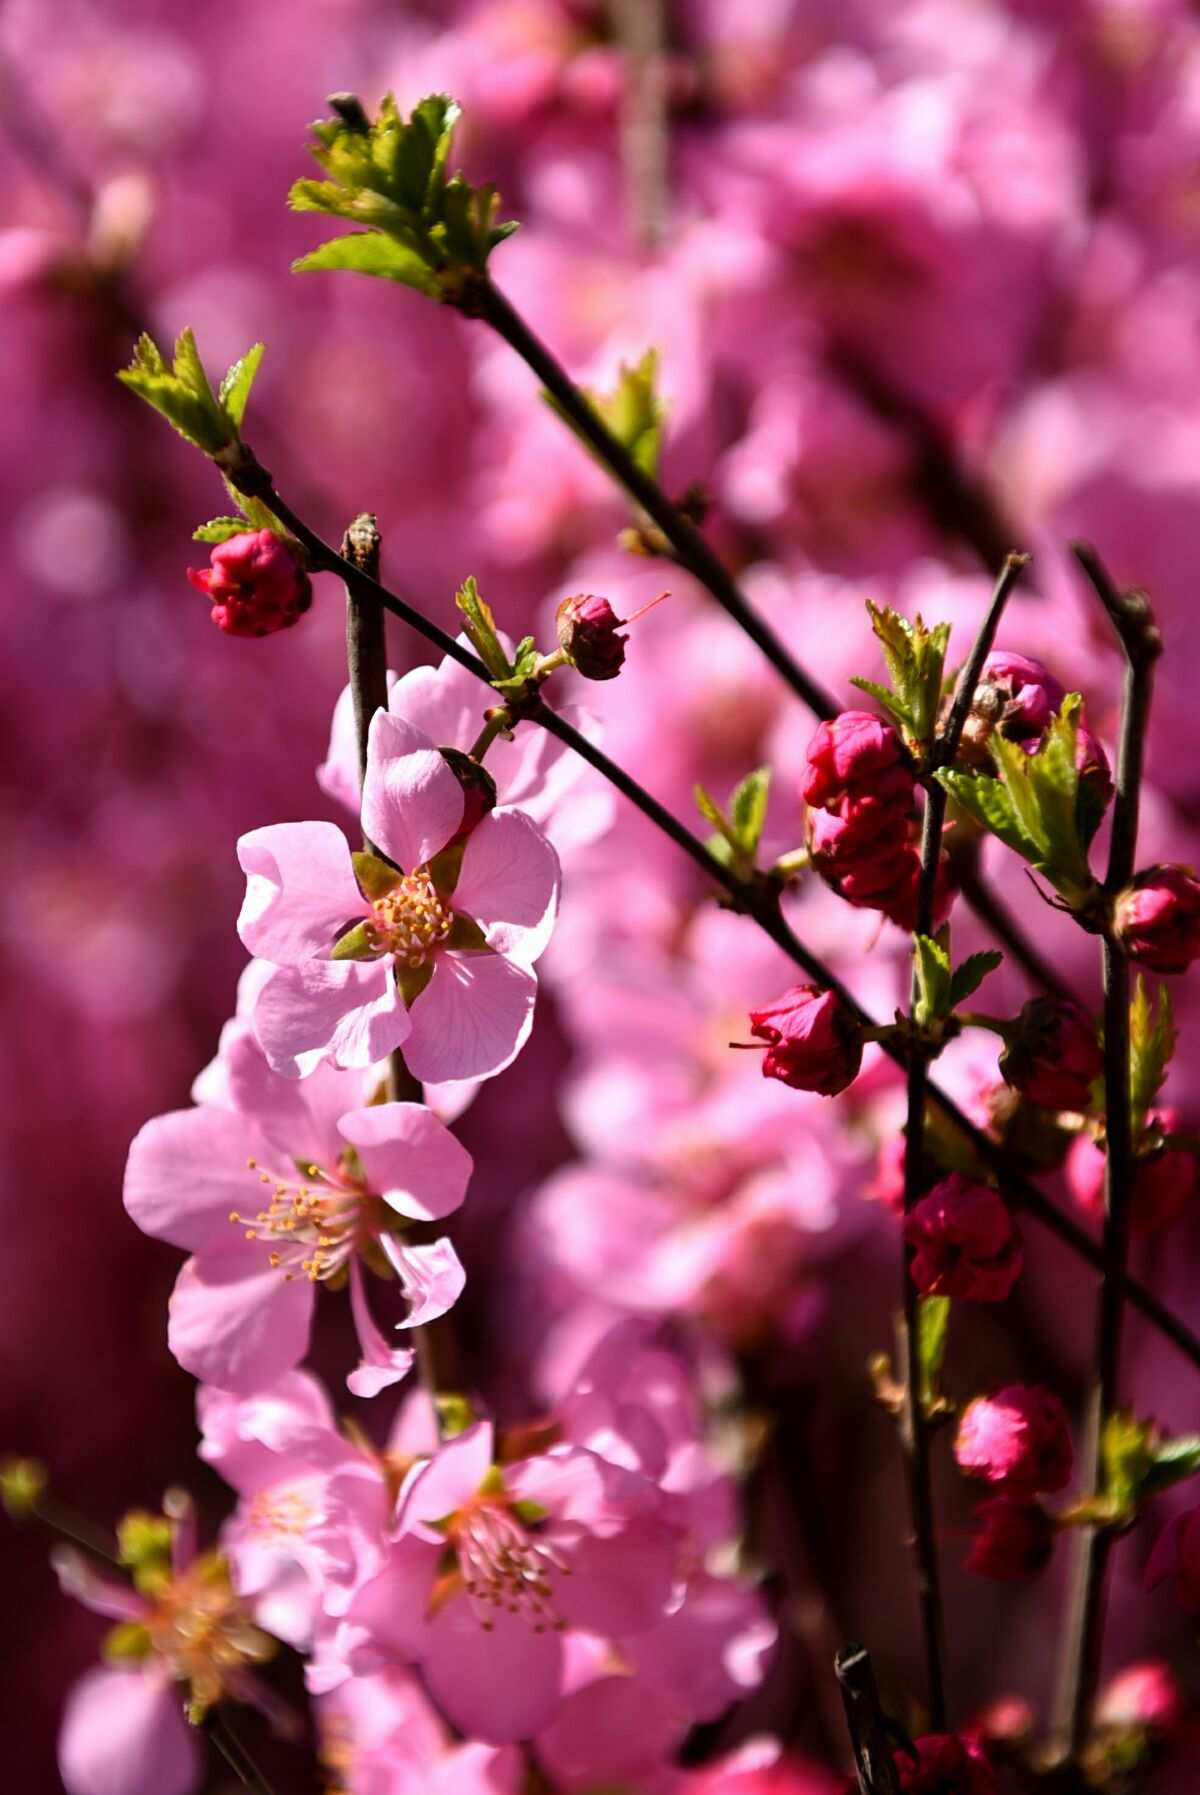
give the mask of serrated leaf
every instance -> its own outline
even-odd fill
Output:
[[[432,297],[439,297],[438,283],[417,253],[379,232],[357,232],[327,241],[292,264],[292,272],[327,271],[353,271],[403,284]]]
[[[608,393],[582,388],[583,396],[596,416],[626,449],[641,471],[651,478],[656,478],[666,417],[666,407],[657,390],[658,355],[654,348],[647,350],[637,363],[620,365],[614,388]],[[543,390],[541,397],[579,439],[590,455],[597,456],[594,447],[580,434],[576,421],[564,411],[553,395]]]
[[[1010,812],[1015,820],[1023,845],[1020,851],[1028,858],[1039,863],[1047,860],[1050,843],[1039,808],[1030,771],[1030,758],[1019,745],[1006,739],[997,732],[992,735],[989,745],[1002,781]]]
[[[739,846],[735,831],[719,806],[702,784],[695,784],[693,791],[694,802],[700,814],[735,851]]]
[[[968,956],[955,970],[951,978],[949,1000],[950,1010],[955,1009],[976,991],[988,975],[1003,963],[1003,954],[997,950],[984,950]]]
[[[1146,1115],[1163,1084],[1177,1040],[1169,991],[1164,984],[1158,987],[1156,1004],[1151,1004],[1144,977],[1139,973],[1130,1007],[1130,1056],[1131,1108],[1135,1130],[1140,1132]]]
[[[944,1296],[925,1296],[920,1299],[918,1308],[917,1349],[919,1388],[922,1402],[927,1403],[937,1394],[948,1341],[948,1328],[951,1311],[951,1298]]]
[[[221,406],[239,431],[244,418],[247,401],[265,351],[265,344],[261,341],[256,343],[229,368],[220,385],[218,396]]]
[[[730,800],[730,817],[734,834],[741,852],[748,860],[753,860],[758,848],[765,819],[771,774],[769,767],[761,767],[749,774],[735,789]]]
[[[234,536],[245,533],[252,527],[249,519],[244,516],[221,516],[210,520],[193,531],[193,540],[216,544],[226,541]]]
[[[493,613],[478,591],[476,580],[469,576],[455,596],[455,603],[464,616],[466,632],[494,680],[506,680],[512,677],[512,666],[497,633]]]
[[[923,1027],[943,1018],[949,1013],[951,982],[950,959],[947,951],[937,940],[917,933],[914,937],[915,963],[918,993],[913,1015],[916,1022]]]
[[[944,622],[928,629],[919,615],[910,622],[889,607],[878,607],[868,600],[867,607],[874,632],[882,649],[892,684],[889,712],[897,716],[906,735],[918,745],[927,746],[932,740],[939,711],[950,626]]]
[[[886,712],[902,733],[911,735],[913,731],[912,714],[902,705],[885,686],[863,677],[853,676],[849,683],[871,696]]]

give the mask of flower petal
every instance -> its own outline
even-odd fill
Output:
[[[405,1328],[422,1326],[448,1312],[457,1301],[465,1286],[466,1274],[450,1241],[444,1237],[429,1244],[406,1246],[395,1235],[387,1234],[380,1240],[384,1253],[398,1274],[404,1294],[410,1306],[407,1315],[395,1325]]]
[[[454,898],[455,909],[464,911],[479,924],[493,950],[530,967],[547,946],[556,916],[561,874],[557,854],[539,827],[520,809],[498,808],[483,818],[468,838]]]
[[[248,1161],[272,1163],[271,1145],[245,1118],[230,1111],[203,1106],[160,1116],[143,1125],[130,1146],[125,1173],[123,1198],[127,1212],[144,1233],[191,1251],[232,1238],[231,1212],[238,1211],[252,1217],[262,1206],[262,1187],[257,1170]]]
[[[294,965],[314,956],[325,956],[344,925],[365,915],[368,909],[356,882],[347,839],[335,824],[323,822],[300,822],[268,826],[243,835],[238,842],[238,860],[247,877],[247,889],[238,923],[239,936],[249,951],[278,965]]]
[[[493,1624],[486,1630],[465,1595],[459,1595],[447,1602],[428,1624],[424,1669],[429,1692],[453,1724],[465,1734],[498,1745],[531,1738],[550,1720],[559,1700],[563,1648],[559,1634],[550,1628],[538,1633],[524,1615],[511,1615],[505,1608],[496,1609]]]
[[[314,1292],[307,1278],[288,1279],[280,1270],[270,1266],[263,1244],[239,1241],[226,1249],[188,1260],[182,1268],[169,1305],[168,1344],[179,1363],[200,1380],[237,1393],[252,1393],[268,1385],[303,1359],[308,1343]]]
[[[392,1349],[374,1322],[367,1301],[361,1265],[356,1255],[350,1266],[350,1294],[353,1319],[362,1354],[359,1365],[347,1376],[347,1384],[352,1393],[361,1398],[372,1398],[381,1390],[405,1378],[411,1370],[416,1354],[412,1349]]]
[[[411,1020],[396,989],[389,963],[310,960],[302,966],[278,968],[260,991],[252,1020],[256,1035],[273,1070],[291,1078],[308,1076],[326,1057],[341,1067],[366,1067],[382,1059],[407,1040]]]
[[[490,1421],[479,1421],[443,1443],[430,1461],[415,1473],[404,1489],[397,1526],[402,1535],[414,1530],[419,1536],[423,1525],[434,1523],[455,1512],[475,1495],[492,1465],[495,1451],[494,1429]],[[437,1541],[441,1537],[435,1533],[428,1537]]]
[[[535,975],[501,956],[481,953],[462,955],[443,952],[436,957],[433,979],[408,1012],[412,1030],[405,1044],[405,1059],[411,1073],[423,1082],[435,1083],[491,1077],[512,1063],[531,1030],[537,989]]]
[[[368,766],[363,788],[362,815],[364,832],[406,872],[428,861],[449,841],[461,824],[465,802],[459,782],[426,734],[403,718],[380,711],[375,714],[370,727]]]
[[[182,1691],[157,1669],[122,1670],[99,1668],[87,1672],[74,1686],[68,1698],[58,1744],[59,1771],[69,1795],[189,1795],[201,1782],[203,1760],[199,1737],[183,1716]]]
[[[338,1125],[342,1136],[356,1148],[370,1188],[401,1215],[420,1220],[440,1219],[460,1207],[474,1166],[470,1153],[423,1104],[391,1102],[351,1111],[341,1117]]]

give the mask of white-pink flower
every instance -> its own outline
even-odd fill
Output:
[[[511,1062],[529,1034],[536,994],[534,964],[549,941],[558,902],[558,858],[538,826],[518,808],[498,807],[479,820],[463,843],[456,840],[464,820],[463,788],[430,738],[403,718],[379,712],[372,721],[362,807],[364,831],[398,871],[373,861],[360,883],[348,844],[336,825],[317,822],[274,825],[251,832],[239,841],[239,859],[249,881],[238,929],[248,949],[277,968],[260,991],[252,1020],[272,1067],[290,1077],[305,1076],[326,1058],[341,1066],[367,1066],[401,1046],[413,1076],[434,1083],[492,1076]]]
[[[235,1021],[226,1026],[218,1061],[221,1077],[206,1073],[206,1085],[224,1099],[156,1118],[144,1126],[131,1145],[123,1188],[126,1209],[144,1231],[190,1251],[170,1303],[168,1341],[179,1363],[203,1381],[242,1394],[261,1389],[302,1360],[307,1347],[316,1288],[347,1285],[363,1359],[347,1380],[355,1394],[367,1396],[407,1375],[414,1353],[389,1346],[369,1312],[363,1266],[398,1284],[408,1306],[394,1325],[407,1330],[447,1312],[463,1289],[464,1273],[449,1240],[408,1241],[409,1226],[439,1221],[461,1205],[471,1173],[471,1156],[424,1105],[371,1102],[362,1075],[323,1065],[301,1084],[272,1072],[249,1028]]]

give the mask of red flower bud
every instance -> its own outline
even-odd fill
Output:
[[[882,776],[899,767],[904,772],[909,795],[912,789],[912,780],[897,731],[868,712],[845,711],[819,725],[809,745],[800,789],[807,804],[825,809],[835,809],[849,788],[875,789]],[[899,789],[894,775],[887,790],[894,793]]]
[[[1046,1568],[1053,1550],[1055,1530],[1053,1522],[1040,1506],[1001,1495],[982,1504],[976,1510],[977,1531],[966,1560],[967,1569],[999,1582],[1029,1581]]]
[[[312,584],[286,543],[270,529],[236,535],[212,548],[208,570],[188,569],[188,580],[212,602],[212,620],[223,632],[244,637],[262,637],[294,625],[311,604]]]
[[[1086,1111],[1089,1106],[1092,1082],[1103,1073],[1103,1058],[1094,1025],[1079,1004],[1052,997],[1040,997],[1025,1004],[1001,1056],[998,1067],[1007,1083],[1032,1102],[1052,1110]]]
[[[1161,973],[1183,973],[1200,953],[1200,883],[1187,867],[1172,864],[1155,866],[1137,875],[1132,884],[1119,894],[1114,904],[1113,927],[1129,958]]]
[[[1023,1251],[1018,1231],[1002,1198],[989,1188],[953,1174],[937,1184],[929,1194],[915,1205],[905,1225],[905,1240],[913,1250],[909,1270],[920,1292],[926,1295],[946,1295],[961,1301],[994,1302],[1006,1299],[1022,1267]]]
[[[810,985],[798,985],[786,991],[770,1005],[750,1012],[751,1034],[769,1044],[762,1064],[763,1076],[776,1078],[793,1088],[833,1096],[848,1086],[858,1074],[864,1049],[858,1022],[833,993]]]
[[[556,632],[560,647],[580,674],[591,680],[606,680],[616,677],[623,665],[627,638],[616,633],[626,620],[617,618],[607,598],[589,594],[578,594],[566,598],[559,604],[556,614]]]
[[[1147,1235],[1159,1232],[1176,1222],[1195,1194],[1198,1164],[1190,1150],[1162,1147],[1137,1159],[1128,1221],[1132,1234]],[[1064,1169],[1068,1190],[1077,1207],[1091,1219],[1101,1219],[1104,1214],[1105,1152],[1088,1134],[1073,1141]],[[1177,1114],[1171,1109],[1149,1112],[1148,1122],[1169,1130],[1177,1123]]]
[[[929,1734],[914,1740],[914,1755],[899,1749],[894,1754],[900,1788],[904,1795],[996,1795],[996,1781],[981,1741],[973,1735]]]
[[[1041,1386],[1010,1385],[987,1397],[979,1397],[969,1403],[961,1418],[954,1447],[956,1461],[965,1474],[980,1477],[1014,1497],[1031,1497],[1037,1493],[1061,1491],[1069,1483],[1073,1468],[1073,1453],[1068,1418],[1061,1402],[1053,1393]]]

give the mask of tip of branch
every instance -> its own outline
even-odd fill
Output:
[[[1118,633],[1125,652],[1131,662],[1144,665],[1156,659],[1162,652],[1162,635],[1147,594],[1142,589],[1119,589],[1094,546],[1082,539],[1071,542],[1071,551],[1095,592]]]

